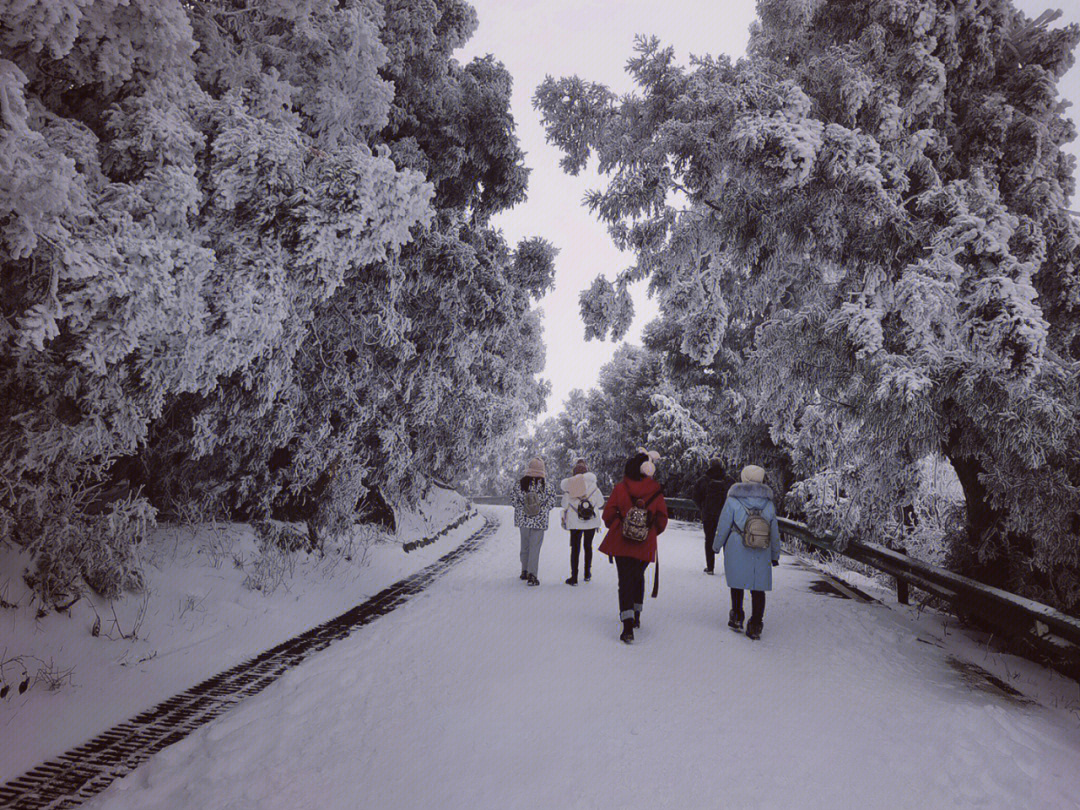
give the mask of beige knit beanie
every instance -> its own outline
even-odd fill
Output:
[[[741,481],[745,483],[764,483],[765,475],[765,471],[762,467],[755,465],[748,465],[741,471]]]
[[[528,477],[533,477],[546,478],[546,467],[544,461],[539,458],[533,458],[529,463],[525,475]]]

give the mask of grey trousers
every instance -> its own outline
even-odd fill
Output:
[[[521,560],[522,570],[536,577],[537,572],[540,550],[544,537],[545,530],[520,527],[521,539]]]

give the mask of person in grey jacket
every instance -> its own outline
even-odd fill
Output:
[[[746,627],[747,638],[758,639],[762,633],[766,591],[772,588],[772,567],[779,564],[780,548],[779,528],[773,492],[764,482],[764,470],[755,464],[742,469],[741,482],[731,487],[720,515],[713,549],[718,553],[723,549],[727,584],[731,590],[731,606],[728,625],[734,630],[741,631],[743,626],[743,590],[751,590],[752,612]],[[759,511],[761,516],[769,525],[769,543],[767,548],[750,548],[743,543],[743,536],[751,510]]]
[[[540,550],[549,522],[550,512],[560,501],[560,492],[546,482],[546,467],[542,459],[534,458],[529,463],[525,474],[511,491],[511,501],[514,507],[514,525],[519,527],[521,535],[521,550],[520,554],[522,569],[520,578],[532,586],[540,585],[537,575]]]

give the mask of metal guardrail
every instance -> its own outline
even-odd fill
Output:
[[[1058,665],[1063,665],[1070,676],[1080,679],[1080,620],[1044,604],[980,582],[919,560],[872,542],[852,540],[840,547],[833,536],[816,537],[803,523],[780,518],[781,534],[785,539],[798,541],[820,550],[842,555],[895,577],[899,602],[907,604],[909,585],[943,599],[962,617],[974,619],[1015,640],[1029,644]]]
[[[698,507],[694,501],[689,499],[671,498],[665,498],[665,502],[667,506],[670,518],[680,520],[699,520],[699,511]]]
[[[1080,681],[1080,620],[1044,604],[977,581],[919,560],[872,542],[854,541],[838,544],[834,535],[816,536],[805,524],[784,518],[779,518],[781,536],[789,544],[800,543],[815,550],[840,555],[871,567],[895,578],[898,603],[909,604],[910,588],[916,588],[947,602],[958,616],[975,621],[1006,637],[1038,651],[1052,666]],[[699,513],[697,505],[690,499],[668,498],[666,502],[671,518],[697,520]],[[509,503],[506,497],[473,498],[476,503]]]

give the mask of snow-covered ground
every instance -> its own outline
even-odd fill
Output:
[[[89,595],[74,605],[69,616],[51,612],[38,619],[21,576],[27,561],[24,555],[0,544],[0,596],[17,607],[0,609],[0,651],[4,656],[3,675],[12,687],[6,700],[0,700],[0,784],[170,696],[351,608],[395,581],[436,560],[482,526],[484,520],[477,514],[432,545],[405,554],[401,545],[435,534],[471,508],[456,492],[435,488],[418,510],[398,513],[396,535],[363,531],[348,544],[327,554],[263,555],[249,526],[238,524],[203,525],[193,528],[163,526],[153,532],[143,552],[148,591],[118,600],[115,605]],[[24,663],[31,673],[31,689],[19,695]],[[44,675],[37,677],[43,666],[52,670],[58,688],[51,690]],[[90,633],[97,617],[101,620],[99,637]]]
[[[541,558],[539,589],[518,581],[518,542],[508,507],[485,507],[503,526],[486,544],[423,594],[305,663],[238,708],[157,756],[91,802],[91,808],[250,808],[291,810],[344,808],[577,808],[848,807],[871,808],[1063,808],[1080,806],[1080,722],[1067,705],[1049,702],[1076,700],[1075,681],[1014,677],[1013,687],[1037,686],[1042,703],[1006,697],[949,661],[966,649],[956,634],[935,638],[938,621],[909,610],[832,598],[811,590],[821,575],[785,557],[768,603],[763,640],[755,643],[726,629],[727,594],[722,577],[705,577],[700,529],[676,523],[661,539],[661,598],[648,601],[634,646],[619,643],[614,568],[598,557],[592,582],[568,588],[568,544],[565,532],[550,531]],[[1018,670],[1039,670],[1032,664],[1013,662]]]

